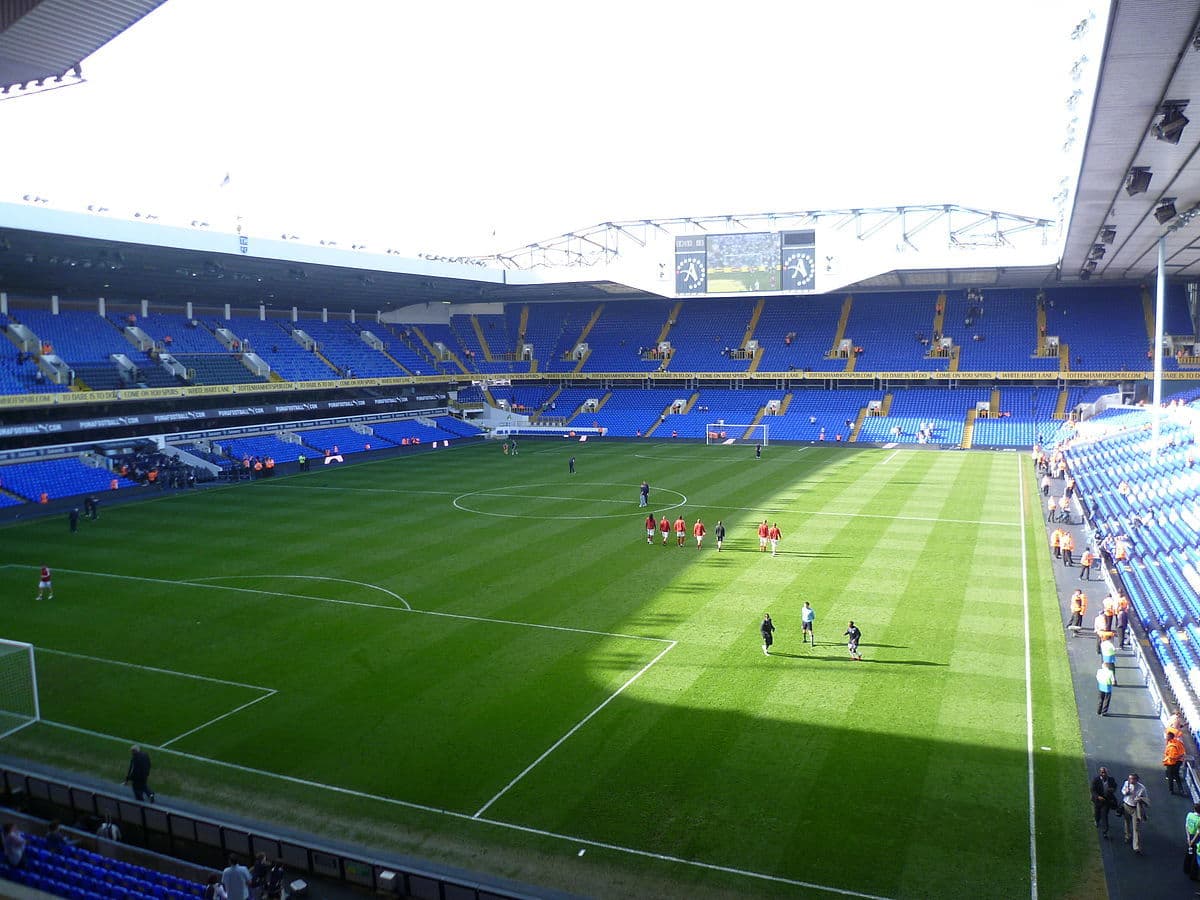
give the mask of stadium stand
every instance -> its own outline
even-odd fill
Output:
[[[384,352],[375,349],[367,344],[360,335],[363,330],[369,330],[378,337],[376,330],[364,329],[360,326],[338,321],[323,322],[313,319],[302,319],[294,325],[317,341],[320,353],[345,376],[370,378],[383,377],[401,377],[408,374]]]
[[[204,885],[133,863],[119,860],[78,847],[72,846],[53,848],[39,835],[25,834],[26,848],[21,867],[0,864],[0,878],[56,896],[80,900],[197,900],[204,897]]]
[[[278,463],[295,461],[300,455],[312,456],[314,452],[303,444],[286,441],[276,435],[246,437],[235,439],[218,441],[217,446],[222,450],[227,450],[229,455],[223,462],[227,464],[231,462],[233,467],[240,465],[240,461],[246,458],[272,458]]]
[[[1047,291],[1047,334],[1057,336],[1068,346],[1072,369],[1083,370],[1142,370],[1153,363],[1147,357],[1148,338],[1139,288],[1102,286],[1088,289],[1056,289]]]
[[[366,451],[373,444],[372,435],[360,433],[349,427],[333,427],[309,430],[295,432],[309,448],[314,448],[322,453],[327,450],[344,454]],[[377,440],[373,445],[378,445]]]
[[[950,365],[947,358],[931,358],[927,356],[928,348],[914,339],[917,333],[930,333],[938,298],[937,293],[927,292],[908,293],[899,292],[883,295],[855,295],[844,337],[852,340],[855,346],[863,348],[863,356],[858,361],[858,367],[866,369],[908,371],[944,371]],[[915,336],[911,341],[906,338],[910,334]]]
[[[740,300],[695,300],[681,305],[679,315],[668,336],[676,353],[671,363],[674,369],[700,372],[745,371],[751,362],[747,359],[735,359],[730,351],[741,347],[743,337],[755,304]]]
[[[954,390],[931,388],[913,388],[895,391],[889,413],[885,416],[868,416],[864,421],[857,441],[908,443],[921,443],[920,432],[923,425],[933,430],[928,443],[956,444],[961,442],[968,411],[974,409],[977,403],[990,400],[990,391],[982,388],[967,387]]]
[[[532,344],[539,372],[571,372],[577,367],[578,361],[569,357],[599,306],[593,303],[565,303],[561,304],[530,304],[526,333],[526,342]],[[586,339],[591,339],[590,331]]]
[[[254,374],[245,367],[236,355],[227,353],[183,353],[173,355],[176,360],[188,370],[188,381],[197,384],[207,385],[226,384],[243,384],[261,383],[267,380]]]
[[[829,295],[797,298],[767,298],[752,338],[758,340],[763,352],[758,371],[801,371],[805,370],[837,372],[846,369],[846,359],[826,359],[824,354],[832,348],[845,297]]]
[[[0,466],[0,484],[6,492],[20,496],[29,502],[37,503],[44,492],[50,500],[109,490],[115,479],[119,488],[132,487],[137,483],[120,476],[107,469],[87,465],[75,457],[30,462],[12,463]]]
[[[320,355],[306,350],[295,341],[291,334],[293,328],[290,322],[283,320],[271,320],[263,321],[247,317],[235,318],[224,324],[242,341],[244,347],[257,353],[283,380],[290,381],[322,380],[339,377],[339,373],[334,365],[323,360]]]
[[[618,304],[608,304],[588,335],[590,352],[582,371],[596,372],[653,372],[662,366],[661,360],[647,356],[649,350],[656,347],[659,337],[668,325],[673,304],[666,301],[647,301],[626,309]],[[646,352],[639,356],[638,349],[643,348]]]
[[[686,389],[666,388],[653,388],[644,390],[631,390],[613,391],[608,401],[595,412],[580,412],[569,424],[580,426],[589,426],[593,424],[606,429],[610,435],[623,437],[645,436],[650,429],[659,425],[660,419],[668,405],[677,400],[687,400],[691,392]],[[661,437],[670,435],[669,416],[664,423],[655,433]],[[594,397],[598,390],[587,391],[587,397]],[[569,400],[559,408],[564,408],[569,404]]]
[[[966,291],[949,292],[946,296],[946,307],[942,334],[951,338],[960,349],[959,369],[965,371],[1059,371],[1060,364],[1058,356],[1037,356],[1038,334],[1036,292],[1031,290],[991,289],[980,293],[980,298],[968,300]]]
[[[439,419],[439,427],[431,427],[414,420],[407,420],[399,422],[378,423],[372,426],[373,435],[393,445],[403,445],[405,441],[412,443],[415,439],[422,444],[431,444],[435,441],[451,440],[465,436],[476,436],[480,433],[477,429],[466,435],[461,433],[465,428],[455,420],[446,417]],[[442,427],[446,419],[456,424],[447,427]]]

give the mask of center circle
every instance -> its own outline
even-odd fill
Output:
[[[640,516],[642,508],[634,506],[639,485],[633,484],[578,482],[550,482],[512,485],[468,492],[459,495],[452,500],[452,505],[461,511],[496,517],[553,520],[583,520],[627,517],[636,510]],[[616,513],[581,515],[540,515],[498,512],[494,512],[476,508],[465,503],[470,497],[509,497],[514,500],[562,500],[580,504],[595,503],[624,503],[606,498],[581,498],[551,495],[529,495],[500,493],[512,490],[526,491],[539,488],[569,488],[573,485],[595,487],[617,487],[630,490],[632,495],[629,504],[633,509]],[[680,492],[664,488],[655,488],[655,492],[670,494],[678,498],[678,502],[664,507],[655,507],[660,514],[686,505],[687,497]]]

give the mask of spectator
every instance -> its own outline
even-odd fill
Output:
[[[203,893],[203,900],[226,900],[228,895],[225,888],[221,882],[221,876],[214,873],[209,877]]]
[[[251,875],[246,867],[238,863],[236,856],[231,854],[228,858],[228,865],[221,874],[221,881],[229,900],[250,900]]]
[[[8,822],[3,826],[3,843],[5,859],[8,865],[15,868],[22,866],[26,844],[24,836],[18,831],[14,823]]]
[[[49,849],[55,852],[62,852],[74,846],[74,842],[70,840],[62,829],[60,821],[56,820],[52,820],[49,824],[45,839],[46,844]]]

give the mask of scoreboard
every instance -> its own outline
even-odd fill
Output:
[[[798,292],[815,290],[816,269],[815,230],[801,231],[692,235],[675,237],[675,294],[709,294],[739,292]]]

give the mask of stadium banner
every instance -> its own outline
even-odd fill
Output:
[[[105,390],[107,391],[92,391],[63,393],[54,395],[54,403],[65,405],[75,403],[109,402],[121,399],[118,391]]]
[[[448,395],[443,392],[403,397],[388,397],[306,402],[298,403],[155,413],[124,416],[112,416],[47,423],[30,423],[0,426],[0,439],[25,437],[47,434],[69,434],[75,432],[87,432],[100,429],[195,422],[252,416],[318,412],[351,409],[367,413],[377,410],[393,413],[412,411],[427,413],[429,409],[420,404],[434,403],[437,409],[447,403]],[[279,429],[278,422],[263,427]]]

